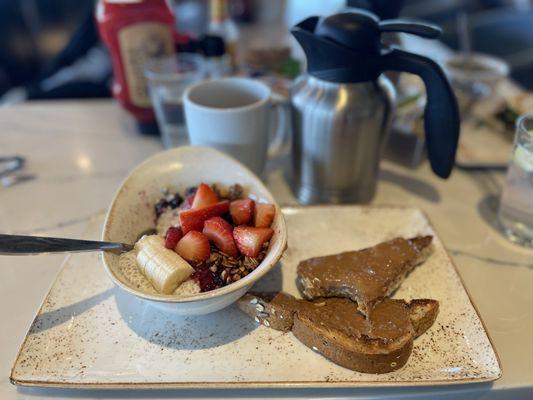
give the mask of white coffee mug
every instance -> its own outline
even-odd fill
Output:
[[[273,154],[279,151],[285,142],[286,122],[286,112],[281,108],[283,101],[274,99],[271,89],[263,83],[256,80],[245,78],[225,78],[202,82],[191,86],[185,92],[183,96],[185,115],[189,138],[192,145],[213,147],[226,153],[240,161],[258,175],[262,174],[268,154]],[[273,122],[275,120],[277,127],[273,139],[269,145]],[[276,119],[274,110],[278,110]]]

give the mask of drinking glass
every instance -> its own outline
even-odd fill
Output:
[[[512,159],[509,165],[505,182],[500,200],[499,215],[499,221],[506,236],[512,241],[524,245],[533,247],[533,113],[519,118],[516,123],[516,130],[513,147]]]
[[[469,118],[472,110],[476,104],[488,98],[494,93],[497,86],[509,73],[509,66],[505,61],[496,57],[483,54],[469,53],[459,53],[447,61],[446,66],[452,86],[457,98],[460,114],[463,121]]]
[[[190,53],[178,53],[171,56],[152,59],[147,64],[145,68],[145,75],[148,81],[151,100],[154,109],[161,134],[163,144],[166,149],[189,143],[182,101],[183,93],[188,86],[205,78],[205,60],[201,55]]]

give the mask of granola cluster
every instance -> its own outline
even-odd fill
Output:
[[[203,265],[213,274],[214,281],[217,288],[230,284],[239,280],[251,273],[261,262],[264,258],[268,249],[269,242],[264,242],[262,250],[258,256],[254,258],[245,256],[240,256],[237,258],[232,257],[218,250],[215,246],[211,246],[211,254],[209,258]]]

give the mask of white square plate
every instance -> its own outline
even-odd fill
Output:
[[[348,387],[432,385],[491,381],[500,377],[501,371],[498,359],[480,319],[451,261],[439,239],[434,237],[434,253],[409,275],[394,297],[407,299],[424,297],[440,300],[440,315],[431,329],[415,341],[413,352],[406,366],[395,372],[379,375],[358,373],[335,365],[302,344],[290,333],[282,333],[256,324],[233,306],[216,313],[199,317],[181,317],[164,313],[113,286],[106,274],[97,254],[75,254],[68,259],[40,309],[21,348],[11,374],[12,383],[20,385],[89,388],[267,387]],[[257,290],[283,290],[296,295],[295,272],[298,262],[304,258],[366,247],[397,236],[409,237],[421,234],[435,234],[424,214],[417,209],[394,207],[323,206],[325,207],[284,208],[289,238],[288,247],[279,265],[259,282]],[[101,218],[90,225],[91,236],[95,237],[102,224]]]

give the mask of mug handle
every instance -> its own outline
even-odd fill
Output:
[[[268,152],[268,157],[272,158],[283,154],[288,143],[289,136],[288,133],[288,113],[289,99],[285,96],[274,92],[271,94],[272,110],[276,112],[275,123],[276,128],[271,135],[273,139],[269,145]]]

